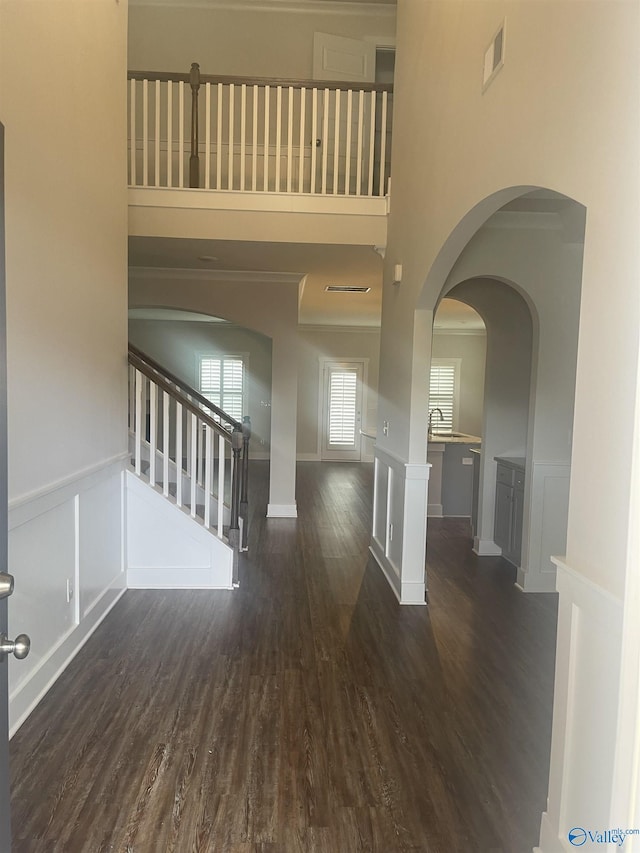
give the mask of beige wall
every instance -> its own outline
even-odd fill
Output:
[[[458,431],[477,436],[483,436],[483,408],[486,348],[486,337],[485,333],[471,334],[448,334],[443,331],[433,335],[432,358],[460,358],[460,391],[459,398]]]
[[[627,563],[626,545],[629,528],[630,455],[633,445],[633,412],[637,393],[639,304],[637,283],[640,271],[636,240],[640,222],[637,204],[637,152],[640,148],[637,55],[640,6],[635,2],[591,2],[508,3],[483,1],[446,3],[400,0],[398,7],[398,53],[394,125],[396,143],[392,168],[393,192],[385,277],[390,280],[393,263],[403,263],[403,287],[385,290],[382,327],[379,419],[391,420],[386,448],[415,462],[424,459],[424,401],[412,379],[416,365],[424,369],[424,347],[429,351],[429,316],[453,263],[472,234],[495,209],[530,187],[548,187],[576,199],[587,208],[567,558],[576,569],[612,592],[622,594]],[[507,19],[506,64],[483,95],[481,75],[483,52],[505,15]],[[605,466],[593,466],[593,448],[606,432],[610,411],[618,413],[620,429]],[[619,380],[604,386],[592,378],[614,373]]]
[[[12,500],[96,465],[126,450],[126,359],[127,241],[125,64],[127,7],[125,2],[68,0],[61,15],[60,4],[49,0],[34,3],[6,0],[0,4],[0,118],[6,129],[6,263],[8,340],[9,494]],[[85,86],[83,68],[91,67],[91,84]]]
[[[173,8],[158,6],[132,6],[130,10],[129,53],[129,68],[133,70],[188,72],[192,61],[198,61],[203,74],[309,79],[312,75],[313,34],[317,31],[358,38],[366,36],[393,37],[396,17],[392,14],[313,14],[241,9],[237,10],[189,7]]]
[[[375,431],[377,404],[379,347],[379,329],[353,329],[327,328],[306,329],[303,325],[299,331],[298,360],[298,456],[304,458],[316,458],[319,451],[319,423],[320,365],[321,359],[347,360],[354,359],[368,360],[368,379],[366,411],[363,415],[363,428]],[[365,438],[362,449],[364,458],[371,455],[371,442]]]

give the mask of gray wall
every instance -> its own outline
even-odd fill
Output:
[[[486,351],[486,337],[485,333],[471,334],[449,334],[435,330],[433,339],[432,350],[432,358],[460,358],[460,389],[458,431],[477,436],[483,436],[483,407]]]

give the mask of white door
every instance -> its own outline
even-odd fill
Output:
[[[317,32],[314,34],[313,57],[313,79],[352,82],[371,83],[375,82],[376,53],[376,45],[372,42]]]
[[[322,459],[337,461],[361,461],[361,420],[363,389],[363,362],[327,362],[324,368]]]

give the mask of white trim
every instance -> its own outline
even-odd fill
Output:
[[[476,328],[448,328],[440,327],[438,328],[434,327],[433,334],[437,336],[447,336],[451,335],[458,336],[481,336],[486,337],[486,328],[482,329]]]
[[[129,267],[129,281],[168,280],[180,280],[210,282],[219,281],[230,283],[298,284],[303,274],[299,273],[280,272],[240,271],[208,270],[204,269],[149,267]]]
[[[108,588],[96,599],[85,615],[81,623],[72,627],[40,662],[30,675],[28,679],[20,684],[10,697],[10,704],[12,721],[9,732],[9,739],[14,735],[85,644],[125,592],[127,588],[122,588],[122,575],[119,573]],[[39,688],[36,676],[42,672],[46,681]],[[97,606],[109,598],[103,610]],[[76,597],[80,593],[76,589]]]
[[[375,196],[352,196],[327,194],[258,192],[246,191],[169,188],[163,187],[128,187],[128,208],[158,208],[261,212],[274,213],[278,212],[354,216],[377,216],[387,219],[387,201],[385,197]]]
[[[145,6],[167,6],[181,8],[205,8],[219,10],[247,10],[253,12],[285,12],[291,14],[330,14],[343,16],[364,15],[387,18],[396,16],[396,5],[389,3],[363,2],[345,2],[345,0],[179,0],[129,0],[130,7]]]
[[[114,473],[114,469],[123,470],[130,457],[128,450],[44,486],[31,492],[10,500],[8,506],[9,515],[8,528],[10,530],[31,520],[41,514],[73,498],[80,493],[94,487],[98,483],[108,478]]]
[[[365,326],[318,324],[304,324],[300,323],[298,326],[299,333],[311,332],[312,333],[330,333],[341,332],[348,333],[380,334],[380,326]]]
[[[318,453],[297,453],[296,460],[302,462],[318,462],[322,461]]]
[[[475,537],[472,549],[473,553],[479,556],[502,556],[502,548],[495,544],[494,540],[482,539]]]
[[[297,518],[297,504],[284,504],[286,505],[268,503],[266,517],[269,518]]]

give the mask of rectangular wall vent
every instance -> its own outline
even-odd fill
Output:
[[[504,65],[505,45],[506,18],[502,23],[492,39],[484,55],[483,84],[483,92],[488,87],[496,75]]]
[[[371,288],[364,286],[345,286],[329,285],[324,288],[326,292],[360,293],[368,293]]]

